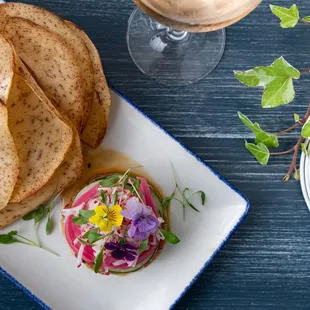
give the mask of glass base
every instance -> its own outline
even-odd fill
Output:
[[[204,33],[191,33],[184,31],[177,31],[160,24],[146,15],[137,8],[132,14],[128,22],[127,41],[129,51],[132,58],[139,69],[145,74],[163,84],[174,85],[184,85],[194,83],[209,74],[218,64],[223,54],[224,50],[226,37],[224,29],[216,31]]]

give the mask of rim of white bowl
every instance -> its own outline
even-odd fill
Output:
[[[309,196],[310,191],[309,182],[310,182],[309,169],[309,156],[307,156],[303,153],[302,153],[300,161],[300,182],[303,195],[308,208],[310,211],[310,194]],[[307,140],[305,144],[306,148],[308,147],[309,141]]]

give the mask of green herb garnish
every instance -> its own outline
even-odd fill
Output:
[[[93,210],[80,210],[78,214],[78,216],[74,216],[73,215],[72,220],[75,224],[80,226],[84,224],[88,223],[90,217],[94,216],[95,215],[95,211]]]
[[[44,247],[40,244],[29,239],[19,234],[18,235],[18,231],[12,231],[6,234],[0,234],[0,244],[6,244],[19,243],[35,247],[40,248],[54,255],[58,256],[60,255],[56,253],[51,250]]]
[[[98,183],[103,187],[111,187],[111,186],[116,184],[120,179],[121,178],[117,175],[113,175],[109,176]]]
[[[102,201],[106,206],[107,203],[107,199],[104,191],[102,190],[100,192]]]
[[[165,209],[167,208],[172,200],[176,200],[177,201],[182,205],[183,209],[183,217],[185,221],[185,210],[186,206],[188,206],[197,212],[200,212],[193,204],[190,200],[190,198],[196,194],[200,194],[201,196],[201,201],[203,206],[205,203],[206,197],[205,193],[201,190],[193,192],[193,193],[186,197],[186,193],[190,191],[188,187],[182,190],[181,189],[177,181],[177,178],[175,169],[173,165],[171,164],[172,169],[175,183],[175,188],[173,192],[170,196],[164,198],[161,202],[162,207]],[[175,197],[178,192],[181,196],[181,199]]]
[[[149,241],[150,240],[146,239],[142,241],[140,246],[139,253],[140,254],[146,250],[148,246]]]
[[[102,265],[103,259],[103,254],[104,246],[102,246],[100,251],[96,257],[95,260],[94,272],[97,273],[99,272]]]
[[[160,229],[160,230],[165,238],[166,241],[172,244],[176,244],[180,242],[180,240],[176,235],[171,232],[166,230]]]

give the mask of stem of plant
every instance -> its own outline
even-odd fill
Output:
[[[297,159],[297,156],[300,149],[300,145],[302,142],[304,138],[302,137],[300,137],[294,147],[286,151],[282,152],[269,153],[271,154],[269,155],[280,155],[287,154],[293,152],[293,156],[291,164],[289,169],[286,175],[284,176],[283,181],[285,182],[289,180],[290,178],[290,177],[294,171],[297,171],[296,163]]]
[[[302,125],[307,121],[310,116],[310,104],[309,104],[305,115],[304,116],[299,122],[288,128],[279,132],[275,133],[276,136],[279,136],[285,133],[289,132],[298,127],[301,125]],[[309,71],[310,73],[310,69],[309,67]]]
[[[310,25],[310,22],[307,22],[307,21],[303,19],[299,19],[300,22],[306,25]]]
[[[29,239],[18,234],[15,236],[17,236],[22,239],[28,242],[29,243],[22,242],[22,243],[32,246],[43,249],[44,250],[54,255],[59,257],[60,255],[49,249],[44,247],[41,245]]]

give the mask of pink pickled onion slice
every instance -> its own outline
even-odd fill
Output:
[[[88,202],[89,200],[97,195],[97,191],[100,186],[99,182],[98,184],[95,185],[90,189],[79,197],[74,203],[72,207],[74,208],[75,207],[79,205],[84,202]]]
[[[73,222],[72,219],[73,215],[70,215],[67,219],[65,223],[65,233],[66,239],[71,248],[75,254],[77,254],[81,245],[80,243],[74,244],[74,242],[81,234],[80,227]],[[95,257],[94,255],[94,251],[91,246],[85,246],[85,247],[82,258],[86,263],[90,263],[94,262]]]
[[[145,178],[140,177],[138,178],[141,182],[140,185],[140,189],[143,195],[144,201],[146,205],[152,208],[156,216],[158,217],[158,211],[155,206],[151,193],[150,188]]]

